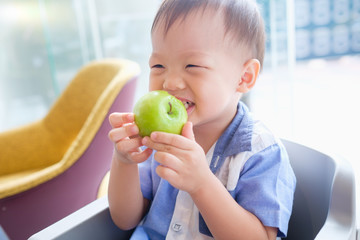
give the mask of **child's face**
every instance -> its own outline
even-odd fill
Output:
[[[165,90],[178,98],[184,102],[189,116],[189,121],[193,122],[194,128],[202,126],[210,127],[227,125],[231,121],[235,114],[237,104],[241,95],[241,90],[239,90],[242,80],[244,60],[244,55],[240,46],[236,46],[231,39],[231,34],[225,35],[222,15],[211,10],[207,10],[204,12],[200,11],[189,14],[183,22],[182,19],[177,20],[170,28],[166,35],[164,35],[163,24],[158,25],[152,35],[153,52],[150,58],[149,63],[151,69],[150,76],[150,90]]]

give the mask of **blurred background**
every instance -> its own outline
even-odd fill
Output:
[[[291,139],[327,151],[339,154],[351,161],[359,177],[358,149],[360,132],[360,115],[358,107],[360,100],[360,0],[258,0],[265,20],[268,40],[264,68],[253,91],[244,99],[254,113],[267,123],[272,130],[281,137]],[[0,131],[4,131],[42,118],[81,66],[93,60],[104,58],[126,58],[138,62],[143,70],[137,86],[137,99],[147,91],[149,69],[148,60],[151,51],[150,30],[153,18],[161,0],[61,0],[0,0]]]

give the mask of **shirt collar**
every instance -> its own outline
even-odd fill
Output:
[[[216,173],[223,163],[226,157],[238,154],[238,153],[246,151],[251,151],[251,144],[253,125],[253,120],[250,115],[248,109],[245,104],[240,101],[237,107],[237,112],[234,118],[230,124],[218,140],[215,146],[214,153],[211,160],[210,167],[213,173]]]

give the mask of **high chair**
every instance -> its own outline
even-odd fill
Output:
[[[286,140],[282,140],[288,152],[291,164],[297,178],[297,184],[294,201],[293,212],[290,220],[287,239],[292,240],[357,240],[355,201],[355,183],[353,170],[347,161],[341,157],[328,155],[306,146]],[[131,235],[132,231],[123,231],[116,227],[111,219],[108,206],[107,196],[97,200],[65,218],[32,236],[29,240],[37,240],[54,239],[58,240],[73,239],[128,239]]]

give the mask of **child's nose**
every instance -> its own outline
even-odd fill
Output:
[[[171,75],[169,74],[165,79],[163,83],[163,89],[166,90],[171,90],[171,91],[183,89],[185,88],[185,83],[182,77],[178,75],[173,74]]]

